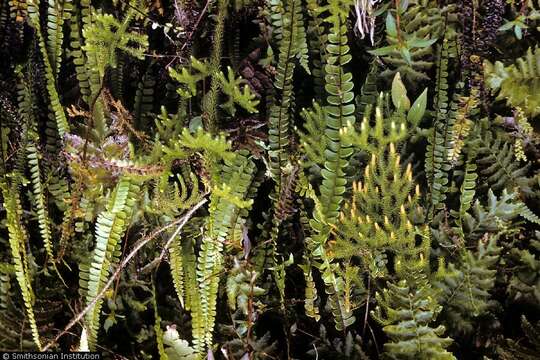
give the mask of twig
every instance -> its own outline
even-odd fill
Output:
[[[182,227],[179,226],[172,235],[171,235],[166,243],[163,248],[158,259],[157,260],[157,265],[159,265],[165,256],[166,253],[172,242],[177,236],[182,228]],[[205,196],[206,194],[202,195]],[[154,263],[154,261],[151,262]]]
[[[203,199],[189,210],[185,215],[171,223],[161,228],[156,230],[136,244],[134,248],[120,264],[114,273],[96,297],[74,318],[67,324],[63,331],[59,334],[42,349],[42,351],[47,351],[52,346],[65,334],[84,317],[103,296],[114,281],[120,274],[122,270],[126,267],[129,262],[137,253],[141,248],[160,234],[169,228],[178,225],[178,231],[184,226],[194,213],[198,209],[207,202],[207,199]]]
[[[210,0],[207,0],[207,1],[196,22],[193,28],[190,32],[187,39],[180,50],[180,52],[182,52],[190,42],[199,25],[202,18],[206,12],[210,3]]]

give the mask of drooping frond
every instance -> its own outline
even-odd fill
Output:
[[[16,278],[20,288],[23,299],[27,317],[32,331],[33,340],[38,349],[41,350],[41,341],[37,326],[33,308],[35,297],[32,287],[32,282],[29,270],[28,257],[26,247],[28,236],[26,230],[23,226],[22,211],[21,203],[19,197],[19,191],[16,180],[10,185],[4,181],[0,181],[2,193],[3,205],[6,211],[7,228],[9,233],[9,244],[14,265]]]
[[[213,339],[213,334],[216,312],[216,306],[218,286],[223,266],[223,247],[235,226],[240,209],[251,205],[251,200],[245,200],[246,195],[252,179],[254,168],[254,163],[246,157],[246,153],[240,153],[233,162],[229,162],[223,170],[221,177],[221,184],[216,184],[211,195],[210,214],[207,221],[197,262],[198,297],[195,304],[191,304],[192,314],[192,325],[195,349],[199,352],[212,345]]]
[[[139,188],[135,181],[123,177],[118,183],[114,191],[109,200],[105,211],[101,212],[98,217],[95,230],[95,247],[91,257],[89,266],[88,273],[81,272],[81,279],[86,289],[86,303],[89,304],[97,297],[118,259],[117,249],[129,224],[134,205],[136,201]],[[85,326],[88,332],[89,343],[91,347],[95,346],[100,325],[100,316],[103,299],[99,299],[93,306],[86,316]]]

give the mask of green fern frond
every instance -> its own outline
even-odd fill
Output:
[[[156,84],[156,81],[150,72],[150,67],[139,83],[135,94],[134,113],[134,121],[136,128],[141,129],[146,128],[147,124],[147,119],[150,113],[152,113],[154,100],[154,88]]]
[[[33,193],[35,197],[36,211],[41,235],[47,255],[49,261],[54,261],[52,238],[48,207],[45,196],[45,187],[42,181],[42,177],[39,162],[40,154],[35,144],[32,140],[27,147],[27,155],[33,189]]]
[[[195,58],[191,57],[189,71],[187,67],[182,67],[180,71],[178,71],[172,67],[169,68],[170,77],[183,85],[183,87],[177,89],[177,93],[184,98],[188,99],[196,95],[197,91],[197,83],[202,80],[206,78],[210,74],[210,70],[208,64],[204,62],[202,62]],[[194,69],[193,74],[190,70]]]
[[[490,292],[495,284],[495,278],[497,271],[495,267],[499,260],[501,248],[497,244],[498,236],[489,236],[483,240],[479,240],[476,252],[469,250],[463,250],[457,265],[440,266],[433,283],[435,287],[441,290],[440,302],[444,307],[443,314],[449,327],[456,333],[466,333],[472,330],[472,320],[486,312],[489,306],[491,296]]]
[[[315,101],[312,108],[302,110],[302,116],[305,121],[303,127],[303,131],[299,131],[300,138],[306,157],[305,166],[319,165],[324,163],[324,152],[327,146],[327,138],[325,135],[325,123],[326,115],[324,107],[322,107]]]
[[[197,279],[199,291],[196,305],[191,303],[192,317],[192,330],[195,348],[199,354],[206,347],[210,347],[212,343],[216,312],[217,293],[220,277],[223,267],[223,247],[238,220],[237,215],[240,210],[239,203],[248,206],[251,202],[247,203],[235,201],[231,202],[232,198],[242,201],[246,196],[254,174],[255,164],[247,158],[245,152],[237,155],[233,162],[227,162],[221,177],[223,184],[229,188],[228,194],[224,197],[222,192],[212,192],[208,219],[206,225],[206,231],[202,239],[202,243],[197,262]]]
[[[47,15],[47,48],[49,56],[49,61],[53,70],[53,74],[57,76],[60,70],[62,60],[63,44],[63,30],[64,21],[69,19],[72,6],[71,1],[48,0]]]
[[[522,165],[518,162],[514,161],[514,155],[513,146],[498,134],[490,130],[486,130],[479,133],[473,144],[477,150],[478,154],[478,158],[477,162],[480,167],[480,173],[485,180],[484,187],[489,187],[495,191],[503,189],[512,189],[519,184],[519,180],[526,175],[530,166],[529,164]]]
[[[458,226],[458,231],[463,240],[464,236],[462,226],[463,219],[465,219],[467,215],[467,211],[471,208],[472,204],[476,191],[477,181],[478,177],[476,164],[474,162],[476,157],[473,153],[469,158],[465,166],[465,172],[463,181],[461,186],[460,193],[460,204],[459,211],[451,211],[451,214],[457,218],[456,223]]]
[[[95,240],[95,247],[92,255],[88,272],[87,289],[85,297],[87,305],[95,299],[101,290],[112,268],[117,261],[116,251],[129,224],[132,211],[137,198],[139,187],[134,181],[127,178],[122,178],[116,187],[107,205],[106,210],[100,213],[96,221]],[[100,316],[103,299],[99,299],[94,305],[90,311],[86,314],[86,325],[90,347],[95,347],[97,340],[98,331],[100,326]],[[81,279],[84,280],[85,275],[81,274]]]
[[[419,81],[429,80],[429,71],[434,65],[434,52],[431,44],[443,35],[451,36],[451,29],[447,30],[448,22],[456,20],[454,13],[455,5],[440,6],[436,1],[428,0],[423,0],[409,5],[405,11],[400,10],[400,29],[387,30],[386,38],[388,46],[381,49],[388,49],[383,55],[382,60],[389,65],[388,69],[381,72],[380,77],[392,78],[397,72],[401,73],[404,79],[414,87]],[[428,46],[420,45],[427,42]],[[374,53],[381,52],[378,48]]]
[[[450,148],[453,148],[450,144],[454,122],[454,118],[450,113],[455,113],[456,107],[456,102],[450,105],[448,96],[449,88],[448,80],[449,72],[449,63],[451,59],[457,57],[457,50],[454,43],[445,37],[440,51],[436,82],[436,93],[434,101],[436,113],[436,117],[428,140],[428,145],[426,150],[425,171],[430,190],[429,197],[430,206],[429,217],[433,218],[435,211],[443,208],[448,190],[449,172],[451,165],[448,160],[448,153]]]
[[[305,265],[301,266],[302,270],[303,270],[306,283],[304,304],[304,308],[306,312],[306,315],[318,321],[319,321],[321,317],[319,313],[319,309],[317,303],[318,296],[317,291],[316,285],[314,281],[310,264]]]
[[[39,4],[39,0],[30,0],[28,11],[31,25],[36,29],[36,35],[38,39],[38,43],[42,58],[44,63],[45,69],[46,86],[52,111],[51,116],[54,116],[58,133],[60,138],[63,138],[66,133],[69,133],[70,128],[58,93],[55,74],[55,70],[49,60],[49,56],[42,31],[40,23]]]
[[[75,69],[76,77],[78,81],[79,89],[83,99],[88,104],[90,104],[90,92],[89,75],[86,70],[86,57],[82,49],[83,40],[81,32],[81,27],[80,23],[81,19],[81,8],[85,6],[85,1],[83,0],[79,6],[75,6],[71,13],[69,31],[69,55],[72,59]]]
[[[531,210],[526,204],[522,203],[521,207],[520,216],[521,216],[532,223],[534,223],[538,225],[540,225],[540,217]]]
[[[148,46],[148,36],[134,32],[128,32],[128,26],[131,20],[134,15],[134,11],[130,9],[125,19],[121,22],[113,16],[109,14],[98,14],[93,17],[93,25],[83,27],[83,35],[86,41],[82,48],[86,53],[96,57],[96,62],[91,64],[89,69],[96,72],[101,79],[104,76],[106,67],[110,67],[115,68],[118,63],[117,51],[122,51],[135,58],[144,59],[144,52]]]
[[[215,75],[224,94],[228,96],[228,100],[220,105],[225,109],[233,116],[237,113],[234,104],[236,104],[240,106],[250,113],[257,113],[258,111],[256,107],[260,101],[256,99],[256,95],[252,92],[250,87],[246,84],[241,88],[241,86],[243,79],[235,76],[232,68],[228,67],[227,70],[227,78],[223,73],[219,72]]]
[[[516,201],[517,193],[509,193],[504,189],[500,197],[496,196],[491,189],[488,192],[488,203],[486,208],[480,204],[479,199],[474,203],[471,211],[464,216],[463,221],[463,227],[467,239],[477,239],[486,232],[491,232],[496,233],[501,230],[503,230],[505,225],[518,216],[522,210],[522,202]]]
[[[248,316],[249,312],[248,305],[254,298],[265,294],[265,290],[255,285],[258,276],[257,272],[247,268],[245,264],[241,264],[235,257],[233,266],[227,278],[226,285],[227,302],[230,309],[235,312],[237,308],[245,315]]]
[[[503,63],[498,61],[494,64],[486,60],[484,64],[484,69],[487,85],[494,91],[499,93],[497,99],[506,99],[509,105],[522,108],[527,115],[533,117],[540,114],[540,48],[536,47],[535,49],[529,48],[525,56],[517,59],[515,63],[505,67]]]
[[[313,265],[319,269],[324,282],[337,330],[343,330],[355,321],[351,308],[343,302],[344,282],[336,270],[337,264],[333,264],[331,259],[326,252],[325,245],[330,234],[330,226],[336,223],[343,198],[346,188],[347,180],[345,176],[345,170],[348,165],[348,159],[353,153],[352,144],[341,138],[340,132],[346,125],[353,125],[355,121],[354,114],[355,110],[353,89],[352,74],[344,71],[344,66],[353,58],[349,53],[346,22],[351,2],[336,0],[329,2],[328,6],[322,9],[329,11],[325,21],[329,22],[331,30],[328,36],[328,42],[326,47],[328,54],[325,66],[325,89],[327,93],[327,106],[325,106],[325,136],[327,141],[324,156],[324,168],[320,171],[323,178],[320,188],[320,196],[317,200],[313,216],[310,225],[315,234],[309,242],[308,247],[317,263]]]
[[[326,47],[327,39],[327,35],[325,31],[324,22],[320,15],[320,8],[317,0],[307,0],[307,7],[309,18],[307,25],[307,32],[309,48],[309,53],[311,61],[313,79],[315,87],[316,101],[322,103],[326,100],[324,99],[325,91],[324,89],[325,79],[324,69],[327,55]]]
[[[41,343],[33,307],[35,299],[32,286],[26,248],[26,243],[28,238],[28,234],[23,226],[22,209],[19,197],[19,190],[15,182],[9,186],[5,181],[0,181],[0,186],[2,191],[3,205],[6,211],[6,215],[7,227],[9,235],[9,244],[14,265],[16,278],[20,288],[27,316],[32,333],[33,340],[38,349],[41,350]]]
[[[467,138],[471,130],[473,123],[469,116],[478,105],[478,99],[479,93],[478,89],[475,88],[471,90],[471,95],[468,97],[461,97],[459,100],[458,109],[456,113],[451,132],[452,133],[448,151],[448,160],[453,167],[458,161]]]
[[[452,343],[452,339],[443,336],[446,327],[440,325],[432,328],[432,324],[443,307],[437,304],[435,292],[431,287],[425,274],[415,271],[408,275],[408,280],[402,280],[397,283],[388,283],[383,292],[376,295],[378,305],[370,314],[383,325],[383,329],[391,341],[384,344],[384,358],[393,359],[457,359],[445,349]]]
[[[288,153],[290,141],[289,136],[291,114],[294,114],[294,110],[291,105],[293,93],[293,85],[292,80],[296,63],[295,57],[298,51],[298,43],[304,28],[302,14],[301,2],[298,0],[287,0],[284,5],[284,12],[281,20],[282,24],[280,45],[276,79],[274,85],[280,93],[280,98],[276,100],[270,110],[269,124],[270,170],[277,184],[277,192],[280,192],[283,174],[282,176],[282,172],[286,165],[288,160]]]

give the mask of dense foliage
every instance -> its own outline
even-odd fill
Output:
[[[534,0],[91,0],[0,0],[0,350],[93,350],[115,359],[536,359],[540,358],[540,2]]]

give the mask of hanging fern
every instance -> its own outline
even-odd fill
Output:
[[[295,57],[298,52],[298,42],[304,32],[303,20],[300,0],[290,0],[285,3],[285,11],[282,18],[283,27],[281,31],[282,37],[280,43],[279,56],[275,86],[280,93],[281,99],[276,100],[270,111],[269,124],[270,168],[277,183],[277,193],[281,191],[283,179],[282,172],[288,161],[288,150],[290,141],[289,136],[290,128],[289,121],[295,109],[291,107],[292,94],[292,80],[296,63]]]
[[[235,215],[241,208],[250,206],[252,202],[244,200],[253,176],[254,163],[246,157],[246,153],[240,153],[233,162],[228,162],[221,175],[222,185],[216,184],[211,195],[210,212],[205,228],[206,228],[197,262],[197,279],[199,291],[195,304],[191,303],[192,315],[192,325],[195,348],[199,353],[212,345],[216,310],[217,293],[218,289],[220,274],[223,268],[223,256],[222,252],[224,243],[228,238],[237,220]]]
[[[436,113],[436,117],[428,139],[429,143],[427,147],[425,165],[425,169],[426,175],[430,189],[429,199],[431,208],[429,214],[431,218],[435,211],[442,207],[448,190],[448,172],[450,169],[450,165],[448,161],[448,155],[449,149],[454,148],[450,144],[453,125],[453,119],[450,115],[451,109],[449,103],[448,91],[449,61],[457,56],[457,51],[453,43],[449,39],[445,38],[443,42],[439,57],[439,63],[437,71],[436,96],[434,101]]]
[[[63,49],[63,30],[64,21],[69,19],[69,12],[72,7],[71,1],[48,0],[47,15],[47,47],[50,65],[53,70],[53,75],[58,75],[61,66]]]
[[[49,56],[41,28],[39,16],[39,0],[32,0],[28,9],[30,21],[32,25],[36,30],[36,34],[41,55],[43,59],[45,70],[46,86],[52,111],[51,116],[54,116],[56,123],[56,127],[60,138],[63,138],[64,134],[69,133],[69,127],[64,110],[61,103],[57,88],[55,76],[55,70],[49,59]],[[56,52],[59,50],[55,48],[54,51]]]
[[[107,206],[106,210],[99,214],[96,224],[95,237],[95,248],[93,252],[87,274],[81,274],[81,279],[86,289],[86,304],[91,303],[101,290],[112,268],[117,261],[117,257],[116,250],[129,224],[131,215],[136,199],[139,187],[134,181],[127,178],[123,178],[119,182],[109,200]],[[89,342],[91,348],[95,346],[100,325],[100,316],[103,299],[99,299],[87,314],[85,328],[87,329]]]
[[[29,270],[28,257],[26,248],[26,244],[28,237],[26,230],[23,226],[21,203],[19,197],[19,191],[16,180],[10,185],[4,181],[0,181],[0,185],[2,191],[3,205],[6,211],[7,226],[9,234],[9,243],[12,257],[15,268],[15,275],[20,288],[23,299],[27,317],[32,331],[32,337],[35,344],[40,351],[41,349],[41,341],[37,326],[33,307],[35,299]]]

